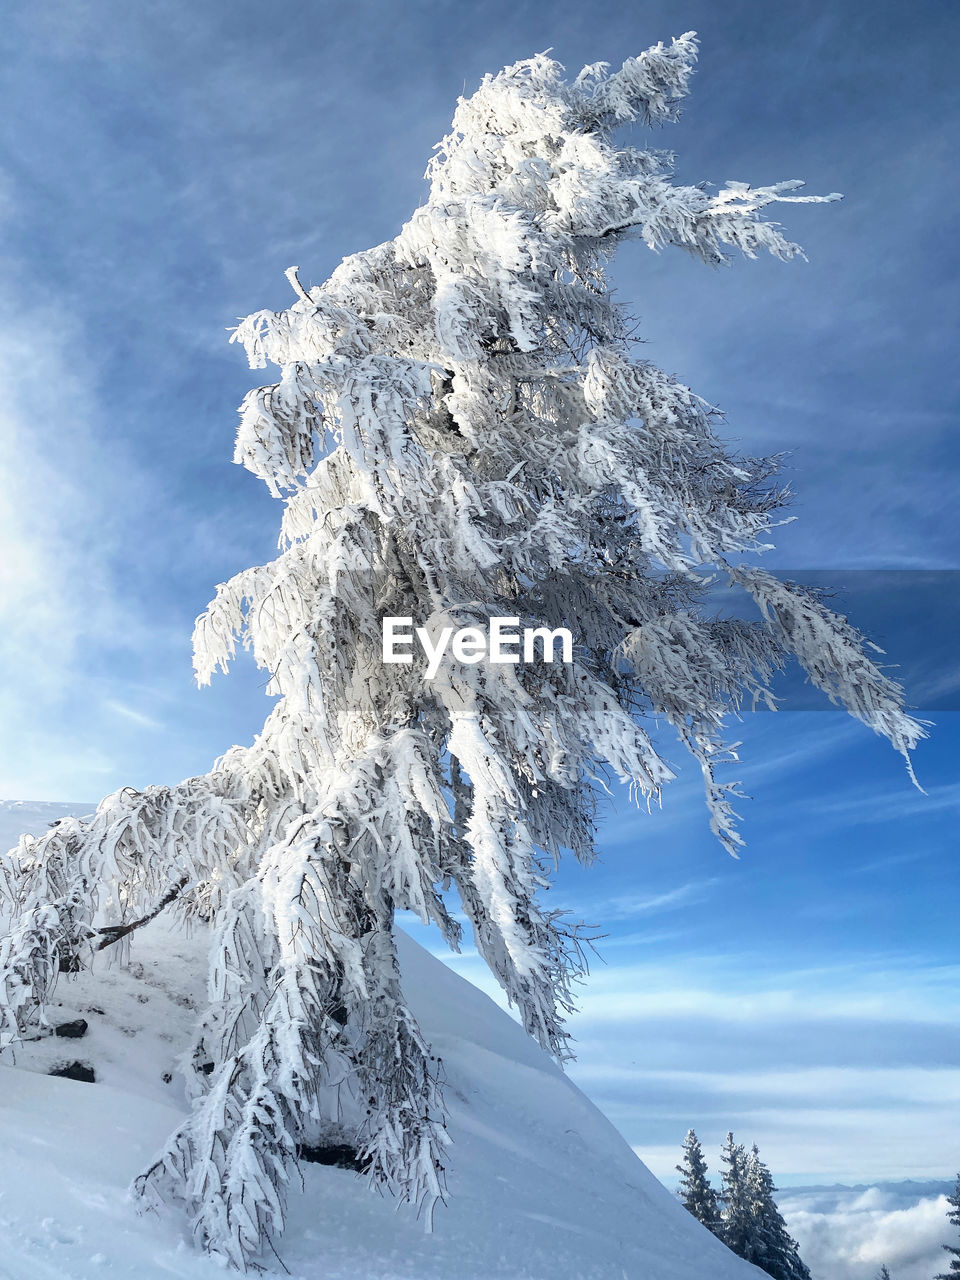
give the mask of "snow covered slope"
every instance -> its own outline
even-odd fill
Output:
[[[406,991],[424,1031],[444,1061],[452,1145],[449,1172],[450,1204],[438,1209],[435,1234],[427,1235],[409,1211],[370,1193],[365,1182],[347,1170],[307,1165],[304,1193],[294,1192],[280,1253],[289,1272],[306,1280],[630,1280],[748,1280],[763,1274],[737,1259],[692,1219],[637,1158],[613,1127],[510,1018],[477,990],[405,936],[401,951]],[[18,1047],[15,1065],[0,1065],[0,1272],[4,1280],[92,1280],[96,1277],[136,1277],[141,1280],[224,1276],[222,1268],[193,1252],[175,1218],[139,1217],[125,1194],[130,1180],[179,1120],[184,1098],[172,1065],[189,1027],[203,979],[205,939],[172,933],[161,918],[138,935],[129,970],[108,967],[61,982],[57,1020],[84,1017],[90,1028],[82,1039],[49,1038]],[[11,836],[5,819],[51,821],[66,806],[0,806],[0,838]],[[96,1084],[47,1076],[51,1064],[74,1059],[94,1067]]]

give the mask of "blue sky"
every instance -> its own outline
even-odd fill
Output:
[[[236,405],[255,380],[226,331],[250,311],[291,301],[283,269],[298,262],[305,283],[321,283],[344,255],[392,237],[425,194],[422,172],[460,94],[487,72],[550,46],[572,73],[598,58],[614,62],[691,27],[702,35],[701,65],[682,121],[651,140],[676,151],[683,181],[806,179],[809,192],[844,191],[841,205],[785,207],[783,220],[810,263],[744,262],[719,272],[630,243],[621,252],[614,283],[639,319],[647,355],[726,411],[726,434],[751,452],[787,450],[797,501],[768,563],[791,570],[858,571],[845,582],[936,729],[916,757],[927,798],[914,791],[892,751],[833,709],[750,715],[741,726],[746,852],[736,863],[709,837],[695,779],[685,769],[652,816],[619,799],[604,822],[600,867],[561,870],[555,896],[608,934],[575,1027],[582,1051],[575,1075],[660,1174],[668,1172],[690,1123],[714,1148],[727,1128],[758,1142],[780,1180],[950,1176],[959,1164],[955,830],[960,801],[955,609],[958,558],[956,395],[957,240],[950,229],[960,184],[949,148],[960,116],[954,63],[960,13],[943,4],[551,3],[200,3],[13,3],[0,34],[5,75],[0,130],[0,294],[6,315],[0,408],[0,797],[91,801],[123,784],[144,785],[202,772],[233,741],[249,741],[267,711],[263,674],[246,665],[201,693],[191,685],[189,632],[219,580],[272,555],[280,511],[257,480],[230,464]],[[483,981],[469,954],[460,969]]]

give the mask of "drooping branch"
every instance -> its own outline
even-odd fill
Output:
[[[169,905],[179,897],[188,883],[189,877],[183,876],[176,884],[172,886],[159,902],[149,913],[134,921],[125,924],[106,926],[97,930],[102,939],[96,947],[98,951],[116,943],[126,936],[152,921]]]

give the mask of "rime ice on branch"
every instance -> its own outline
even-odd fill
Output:
[[[252,747],[232,747],[205,778],[108,798],[90,823],[65,822],[37,842],[26,838],[2,866],[9,925],[1,949],[4,1034],[16,1038],[42,1011],[58,969],[84,962],[104,925],[139,918],[177,885],[176,911],[214,924],[209,1001],[192,1054],[193,1111],[137,1185],[144,1197],[183,1205],[203,1246],[240,1267],[282,1229],[287,1172],[300,1145],[330,1131],[354,1145],[370,1180],[429,1211],[443,1192],[444,1121],[438,1068],[403,1000],[394,941],[394,911],[412,910],[456,947],[461,933],[445,896],[455,889],[479,950],[541,1045],[563,1058],[572,984],[582,969],[581,938],[538,898],[560,853],[592,860],[597,795],[611,776],[654,798],[672,776],[647,731],[655,718],[670,725],[703,769],[711,826],[730,853],[738,846],[729,783],[718,780],[714,766],[732,757],[722,726],[744,699],[770,701],[769,676],[794,651],[817,684],[906,755],[923,731],[903,710],[900,690],[865,656],[860,636],[809,592],[736,560],[761,549],[786,495],[774,485],[775,460],[733,456],[713,433],[713,410],[688,389],[630,350],[623,313],[611,300],[604,268],[625,235],[640,235],[649,247],[678,246],[711,265],[765,250],[784,260],[801,254],[761,212],[773,202],[831,199],[790,194],[801,184],[677,186],[666,154],[617,144],[617,126],[672,121],[686,92],[697,49],[691,33],[610,70],[598,63],[566,83],[559,64],[542,55],[487,78],[458,111],[429,168],[430,196],[393,241],[347,258],[324,285],[306,289],[291,268],[297,298],[287,311],[252,314],[234,332],[254,367],[279,366],[279,379],[244,399],[235,457],[284,502],[278,558],[225,582],[195,628],[198,681],[228,666],[240,641],[269,673],[277,703]],[[574,626],[579,644],[573,665],[467,666],[449,660],[432,682],[418,660],[404,667],[381,662],[381,618],[411,615],[424,625],[485,625],[490,616],[516,616],[524,626]],[[755,624],[711,617],[703,599],[707,567],[719,567],[758,601],[763,618]]]

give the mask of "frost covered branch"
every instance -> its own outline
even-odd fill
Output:
[[[97,946],[97,950],[101,950],[120,941],[136,930],[151,922],[169,905],[180,895],[188,882],[185,875],[167,891],[154,908],[138,919],[125,924],[103,926],[97,931],[101,939]]]

